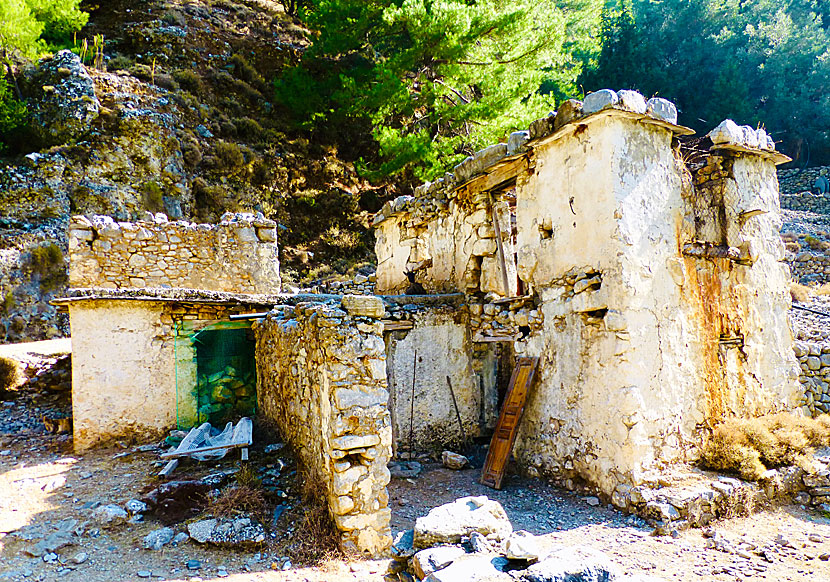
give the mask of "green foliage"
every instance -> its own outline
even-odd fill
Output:
[[[36,247],[32,249],[29,263],[33,273],[42,276],[48,275],[59,266],[63,267],[63,255],[59,247],[53,243]]]
[[[317,128],[327,125],[341,128],[370,126],[380,155],[363,168],[371,175],[392,175],[412,171],[419,179],[433,178],[480,147],[505,138],[512,131],[549,112],[557,95],[573,93],[580,66],[574,55],[588,47],[589,23],[598,20],[595,0],[483,0],[473,3],[463,0],[391,0],[381,1],[319,0],[312,11],[301,13],[307,25],[316,33],[299,66],[287,70],[275,82],[277,101],[288,108],[299,126]]]
[[[152,180],[141,185],[143,207],[147,210],[155,213],[164,211],[163,191],[161,186],[156,181]]]
[[[198,94],[203,91],[204,87],[201,77],[195,72],[189,69],[185,69],[174,72],[173,76],[176,82],[184,89],[194,94]]]
[[[656,2],[648,0],[625,0],[603,10],[601,33],[602,50],[580,79],[587,91],[602,88],[637,88],[647,95],[660,94],[675,101],[682,114],[681,120],[703,134],[728,116],[739,123],[765,127],[789,154],[805,161],[811,154],[813,162],[830,163],[830,57],[829,4],[815,0],[758,0],[754,2],[735,0],[680,0],[676,2]]]
[[[13,96],[11,88],[5,78],[0,77],[0,154],[6,150],[6,145],[5,141],[19,129],[25,125],[26,113],[26,107],[24,103],[18,100]]]
[[[73,33],[83,27],[88,19],[88,14],[79,9],[80,0],[0,0],[0,47],[4,60],[8,60],[10,54],[17,53],[25,57],[33,58],[50,49],[67,45],[71,42]]]
[[[16,302],[12,291],[8,291],[0,302],[0,313],[8,315],[16,305]]]
[[[230,142],[220,141],[215,144],[213,152],[215,161],[213,166],[217,172],[224,175],[229,175],[238,171],[245,164],[245,159],[242,151],[236,143]]]
[[[42,292],[49,292],[61,287],[66,283],[67,277],[63,254],[60,248],[52,242],[47,244],[39,246],[32,249],[29,260],[29,264],[33,275],[37,277]]]

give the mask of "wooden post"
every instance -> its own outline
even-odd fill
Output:
[[[508,280],[508,276],[506,268],[506,261],[503,244],[500,226],[493,196],[491,192],[488,192],[488,196],[491,208],[491,213],[494,225],[499,259],[501,270],[504,294],[505,298],[510,296],[510,289]]]

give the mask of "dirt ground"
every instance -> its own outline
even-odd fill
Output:
[[[265,454],[266,438],[254,443],[249,463],[261,477],[281,466],[279,479],[271,484],[271,497],[285,509],[276,521],[265,519],[269,537],[260,546],[237,550],[203,547],[191,540],[155,551],[142,549],[143,536],[165,525],[155,516],[111,530],[101,526],[92,518],[96,504],[124,504],[158,483],[158,448],[142,449],[135,442],[79,455],[72,453],[70,435],[49,435],[38,421],[41,412],[69,409],[68,394],[25,394],[11,401],[0,402],[0,580],[26,581],[205,580],[312,582],[336,581],[379,582],[398,578],[385,578],[388,561],[351,561],[333,556],[314,567],[300,564],[295,551],[298,538],[308,538],[296,467],[287,449]],[[478,485],[479,469],[453,471],[428,462],[421,474],[411,479],[393,479],[389,488],[393,532],[409,528],[431,508],[466,495],[485,495],[502,503],[515,528],[546,535],[565,546],[588,546],[605,553],[626,572],[644,574],[668,581],[715,581],[750,580],[830,581],[830,519],[798,505],[773,508],[750,517],[721,521],[708,530],[688,530],[675,537],[655,537],[643,521],[601,505],[591,506],[595,501],[535,480],[508,475],[500,492]],[[176,479],[198,478],[209,473],[224,472],[230,481],[240,462],[236,456],[218,462],[184,464],[172,476]],[[29,555],[37,543],[58,531],[72,531],[70,544],[42,557]],[[186,531],[186,523],[171,524],[177,532]],[[194,520],[211,512],[210,506],[204,509]]]

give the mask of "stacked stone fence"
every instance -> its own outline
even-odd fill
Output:
[[[275,421],[283,437],[297,451],[309,481],[322,484],[330,513],[341,536],[341,545],[344,549],[378,557],[391,545],[390,512],[386,487],[390,477],[387,464],[391,456],[392,432],[388,401],[383,325],[379,319],[384,313],[383,301],[378,297],[352,295],[343,297],[342,308],[308,302],[277,308],[255,326],[259,411],[264,417]]]
[[[801,169],[787,169],[778,171],[779,187],[782,194],[794,194],[812,191],[817,178],[824,176],[830,178],[830,166],[818,166],[814,167]]]
[[[69,286],[76,288],[109,288],[178,287],[240,293],[279,293],[280,282],[275,223],[259,215],[227,213],[218,224],[195,224],[184,221],[168,222],[164,215],[159,214],[135,223],[117,222],[107,216],[73,217],[69,226],[69,249],[70,255]]]
[[[772,505],[791,502],[818,507],[823,511],[830,511],[830,460],[826,457],[815,457],[815,472],[808,473],[799,467],[791,466],[766,471],[756,483],[709,473],[698,473],[687,475],[686,483],[681,480],[677,485],[659,486],[656,478],[649,483],[640,486],[618,485],[611,498],[613,505],[624,511],[638,515],[655,527],[655,534],[666,535],[692,527],[703,527],[717,519],[749,515]],[[718,540],[710,540],[711,547],[718,547]]]
[[[830,214],[830,196],[811,193],[809,189],[801,192],[789,194],[782,194],[780,198],[781,207],[788,210],[805,211],[820,214]]]
[[[312,287],[309,292],[317,294],[340,294],[371,295],[375,293],[375,287],[376,275],[373,273],[369,275],[356,275],[353,280],[324,282]]]
[[[805,285],[813,283],[822,284],[830,281],[830,256],[823,253],[816,253],[806,251],[792,255],[787,258],[793,280]]]
[[[794,347],[801,369],[799,380],[804,390],[799,404],[807,415],[814,416],[823,413],[830,413],[830,343],[822,343],[796,341]]]

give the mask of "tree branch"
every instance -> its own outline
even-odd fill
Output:
[[[448,85],[439,79],[433,79],[433,82],[442,86],[448,89],[461,99],[465,104],[469,104],[470,102],[461,92],[454,88]]]

